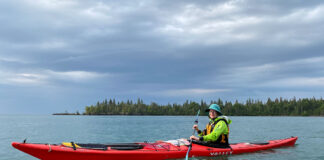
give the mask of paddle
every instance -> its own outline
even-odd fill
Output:
[[[191,149],[192,145],[192,141],[191,139],[189,146],[186,156],[185,160],[188,160],[189,157],[189,153]],[[194,124],[198,124],[198,120],[200,112],[200,109],[199,109],[197,114],[196,117],[196,121],[195,119]],[[195,129],[193,129],[193,134],[192,135],[196,134],[195,133]]]

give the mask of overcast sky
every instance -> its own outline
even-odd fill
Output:
[[[187,0],[179,1],[157,0],[45,0],[1,0],[0,8],[0,114],[48,114],[56,112],[77,111],[83,112],[86,105],[90,105],[108,98],[122,100],[142,98],[145,103],[156,102],[160,104],[173,103],[182,103],[187,99],[197,101],[204,100],[208,101],[219,98],[230,101],[238,100],[242,102],[249,98],[264,100],[268,98],[284,97],[289,99],[295,97],[299,98],[322,97],[324,92],[324,2],[316,0],[233,0]]]

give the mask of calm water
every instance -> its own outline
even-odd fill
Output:
[[[11,145],[12,141],[22,141],[27,137],[27,142],[44,143],[59,143],[65,141],[70,141],[86,143],[130,142],[139,142],[146,141],[153,142],[157,140],[168,140],[189,137],[192,132],[192,127],[194,116],[46,116],[21,116],[16,116],[0,115],[0,160],[38,160],[15,149]],[[234,121],[230,126],[230,143],[240,142],[263,141],[271,139],[275,139],[286,138],[292,136],[298,136],[299,138],[295,147],[282,148],[250,154],[236,155],[225,157],[201,158],[192,158],[192,160],[215,160],[219,159],[238,160],[262,159],[283,160],[289,159],[293,160],[298,159],[324,159],[324,117],[229,117]],[[199,122],[200,128],[204,127],[208,120],[207,117],[199,117]]]

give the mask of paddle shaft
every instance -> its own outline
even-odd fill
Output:
[[[189,146],[186,156],[186,160],[188,160],[189,156],[189,153],[191,149],[192,145],[192,141],[191,139]],[[196,116],[196,120],[195,120],[194,124],[198,124],[198,120],[200,112],[200,110],[198,110],[198,112]],[[195,131],[197,130],[193,129],[193,134],[191,135],[195,135]]]

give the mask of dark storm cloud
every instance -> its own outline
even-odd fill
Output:
[[[321,95],[324,87],[323,46],[324,4],[319,1],[269,1],[265,0],[199,1],[147,1],[143,0],[133,1],[97,1],[25,0],[21,1],[0,1],[0,19],[3,23],[0,27],[0,80],[1,96],[10,90],[12,94],[7,94],[0,103],[17,107],[8,112],[18,112],[20,104],[14,104],[15,95],[30,102],[29,106],[37,106],[37,99],[41,94],[43,104],[54,99],[58,100],[50,107],[63,105],[56,110],[61,111],[68,105],[72,109],[85,106],[107,97],[123,99],[142,97],[145,101],[172,102],[179,102],[189,98],[193,100],[223,98],[229,100],[250,98],[262,98],[284,96],[289,98],[294,96],[309,97]]]

